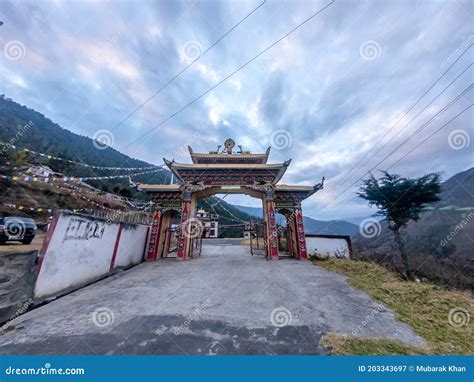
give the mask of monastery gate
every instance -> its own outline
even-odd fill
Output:
[[[245,194],[261,199],[266,232],[266,259],[279,260],[278,235],[275,214],[280,213],[286,217],[287,231],[287,244],[290,255],[298,259],[308,259],[305,238],[301,202],[322,188],[324,180],[313,186],[295,186],[278,184],[292,160],[268,165],[267,161],[270,153],[270,146],[265,153],[255,154],[243,150],[240,145],[238,151],[234,151],[235,143],[232,139],[227,139],[222,150],[220,145],[217,150],[207,153],[194,153],[191,147],[188,147],[193,164],[184,164],[164,159],[165,164],[181,183],[168,185],[140,184],[139,188],[151,196],[155,205],[154,217],[146,254],[147,260],[155,260],[166,256],[169,250],[170,240],[168,233],[170,229],[173,215],[180,211],[180,222],[178,230],[177,260],[186,260],[192,257],[192,241],[202,231],[202,223],[195,217],[197,200],[221,193]]]

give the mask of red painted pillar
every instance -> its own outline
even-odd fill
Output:
[[[289,256],[293,256],[292,239],[292,234],[291,219],[291,215],[287,216],[286,217],[286,235],[287,247],[287,251]]]
[[[182,204],[181,222],[178,228],[178,241],[177,256],[177,260],[181,261],[186,260],[189,256],[189,243],[190,245],[189,235],[187,235],[186,225],[188,224],[188,219],[190,218],[191,200],[184,200]]]
[[[271,200],[266,200],[267,224],[267,253],[268,259],[273,260],[279,260],[278,236],[277,229],[275,214],[275,203]]]
[[[123,223],[120,223],[116,239],[112,256],[109,272],[112,272],[114,268],[115,264],[116,257],[118,252],[118,249],[120,242],[121,235],[123,227]]]
[[[61,213],[55,213],[50,223],[44,240],[37,259],[37,265],[35,270],[36,274],[36,276],[38,276],[47,251],[49,245],[58,222],[61,216]]]
[[[156,210],[154,213],[148,245],[147,252],[147,257],[146,257],[148,261],[156,260],[160,233],[161,229],[162,219],[161,220],[162,214],[161,210]]]
[[[303,221],[303,215],[300,207],[296,207],[294,214],[296,230],[297,246],[298,259],[307,259],[308,257],[306,245],[306,241],[305,237]]]

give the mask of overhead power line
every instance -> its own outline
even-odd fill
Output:
[[[376,168],[397,151],[410,140],[410,139],[421,131],[438,116],[450,108],[466,94],[471,91],[474,86],[473,84],[471,84],[449,103],[445,107],[439,111],[425,123],[418,128],[413,134],[409,136],[396,147],[381,160],[368,171],[372,171]],[[461,114],[468,109],[465,109]],[[457,115],[454,119],[458,116]]]
[[[391,168],[395,165],[397,164],[416,149],[433,137],[436,134],[443,129],[448,125],[473,106],[474,106],[474,104],[470,104],[469,106],[459,113],[454,117],[444,124],[439,128],[432,133],[409,151],[405,154],[399,159],[387,168],[387,170]]]
[[[466,53],[473,46],[472,42],[459,56],[432,84],[415,102],[390,128],[372,147],[367,153],[365,153],[361,159],[347,171],[346,175],[336,183],[335,187],[342,183],[346,178],[352,174],[352,172],[372,151],[397,125],[414,109],[425,96],[427,94],[434,88],[449,71]]]
[[[163,85],[148,97],[145,101],[140,104],[134,109],[123,119],[112,128],[111,131],[114,131],[130,118],[134,114],[143,107],[157,95],[166,88],[179,77],[189,68],[193,65],[211,50],[215,46],[255,12],[266,3],[267,0],[265,0],[255,8],[242,19],[220,37],[201,54],[195,59],[188,64],[172,77]]]
[[[474,65],[471,63],[452,80],[449,83],[444,89],[440,92],[422,109],[405,124],[401,129],[397,131],[395,135],[386,142],[361,166],[360,171],[366,165],[391,142],[403,132],[408,126],[430,106],[442,95],[468,70]],[[348,187],[349,188],[356,184],[360,180],[364,177],[367,172],[365,170],[361,178],[359,178]],[[350,174],[352,174],[352,170],[356,167],[353,166],[350,173],[346,174],[343,179],[347,179]],[[372,151],[381,140],[379,140],[371,149],[369,152]],[[342,181],[342,178],[341,180],[333,187],[337,187]],[[358,161],[357,164],[360,164],[361,160]],[[359,172],[359,169],[354,172]],[[391,129],[396,125],[395,123]],[[468,89],[464,90],[468,92]],[[441,110],[438,114],[442,112]],[[383,135],[386,136],[387,134]]]
[[[408,122],[400,129],[386,142],[374,153],[371,156],[362,166],[362,167],[366,165],[372,159],[384,149],[389,144],[404,131],[405,131],[408,126],[410,126],[413,121],[417,118],[442,95],[468,70],[474,65],[472,63],[469,65],[450,82],[447,86],[422,109]]]
[[[307,23],[325,10],[335,2],[335,0],[332,1],[295,26],[292,29],[277,40],[268,46],[255,56],[246,62],[231,73],[218,82],[207,90],[183,106],[163,120],[157,125],[138,137],[123,148],[124,149],[137,142],[154,131],[159,128],[172,119],[187,108],[195,103],[229,79],[265,53]]]
[[[470,105],[457,114],[452,118],[441,126],[441,127],[437,129],[427,137],[410,150],[395,162],[386,169],[387,171],[409,155],[416,149],[425,143],[440,131],[446,127],[459,117],[468,110],[474,106],[474,104],[470,104]],[[351,198],[342,200],[334,204],[332,203],[325,205],[322,209],[318,210],[321,211],[327,210],[329,205],[334,208],[343,203],[346,203],[355,199],[359,196],[356,195]],[[334,199],[334,201],[338,199],[341,194]]]
[[[466,94],[474,87],[472,83],[450,102],[446,106],[441,109],[428,120],[417,129],[413,134],[408,137],[403,141],[393,150],[388,154],[380,161],[375,165],[368,170],[360,177],[352,183],[336,196],[330,204],[332,204],[344,194],[352,187],[358,183],[359,181],[363,179],[365,175],[372,171],[391,156],[401,147],[407,142],[415,135],[422,130],[428,125],[434,121],[438,116],[446,111],[450,108]],[[458,116],[466,111],[468,109],[464,109],[459,115],[457,115],[454,119]],[[322,211],[323,210],[328,207],[323,207]]]

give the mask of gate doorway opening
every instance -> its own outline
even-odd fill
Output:
[[[253,154],[237,146],[240,150],[235,150],[235,142],[231,139],[226,139],[223,150],[219,145],[216,151],[207,153],[194,153],[191,147],[188,147],[193,164],[178,163],[164,159],[165,164],[178,180],[179,184],[159,185],[140,184],[139,188],[151,196],[155,205],[155,212],[147,252],[147,259],[154,260],[167,255],[163,252],[165,240],[161,237],[164,233],[164,226],[169,227],[169,221],[165,223],[163,217],[169,208],[180,210],[180,221],[177,232],[178,238],[176,256],[177,260],[187,260],[194,256],[197,236],[202,239],[203,223],[197,218],[197,207],[200,200],[219,194],[244,194],[260,199],[262,204],[264,228],[265,254],[267,259],[276,260],[280,258],[281,242],[285,243],[284,251],[290,256],[300,259],[308,259],[301,206],[301,202],[322,188],[324,180],[313,186],[294,186],[278,184],[290,164],[291,160],[280,163],[267,164],[270,148],[265,153]],[[279,234],[276,216],[279,211],[286,219],[286,232]]]
[[[213,216],[218,222],[211,222],[216,229],[213,237],[221,239],[246,239],[245,229],[247,223],[252,217],[261,221],[261,218],[251,216],[247,212],[243,211],[239,208],[239,204],[257,202],[256,198],[245,195],[234,195],[227,193],[217,193],[208,197],[197,198],[197,209],[205,212],[207,216]],[[211,224],[207,222],[203,222],[205,227]]]

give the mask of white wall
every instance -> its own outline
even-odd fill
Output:
[[[316,237],[306,236],[306,240],[308,255],[309,257],[316,250],[320,254],[330,257],[346,258],[349,259],[350,257],[350,252],[348,243],[345,239],[341,238],[336,238]]]
[[[114,267],[126,267],[140,263],[143,259],[147,237],[148,227],[143,225],[128,224],[124,224],[122,230]]]
[[[62,212],[59,218],[45,253],[40,254],[42,261],[36,281],[34,294],[35,298],[41,298],[56,295],[66,291],[72,290],[98,279],[108,274],[110,267],[120,224],[101,219],[78,214],[66,213]],[[115,261],[116,266],[129,266],[141,262],[145,245],[147,226],[124,224]]]

